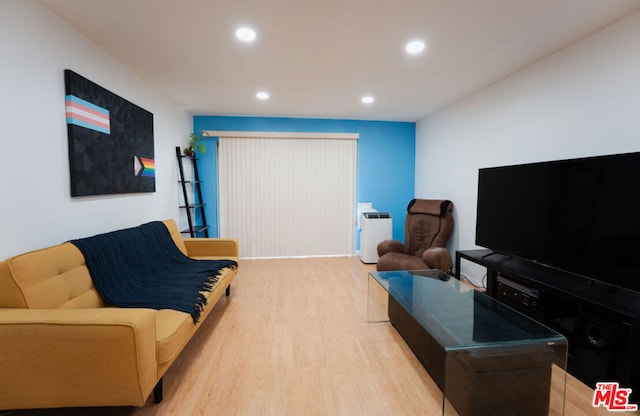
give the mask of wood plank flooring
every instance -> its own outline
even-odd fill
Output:
[[[339,258],[241,260],[238,275],[233,283],[230,298],[223,297],[164,378],[164,401],[158,405],[149,402],[143,407],[24,410],[12,412],[11,416],[77,416],[82,415],[119,416],[212,415],[437,415],[440,411],[441,392],[392,326],[387,323],[367,323],[367,275],[376,265],[363,265],[356,256]],[[594,409],[591,405],[593,390],[569,376],[565,408],[565,415],[608,415],[604,408]]]

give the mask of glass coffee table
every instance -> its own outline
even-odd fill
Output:
[[[567,340],[560,334],[438,270],[371,272],[369,276],[368,322],[391,322],[443,392],[442,415],[563,415],[566,375]]]

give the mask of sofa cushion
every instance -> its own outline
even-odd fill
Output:
[[[77,307],[86,308],[103,307],[104,303],[95,289],[81,253],[76,247],[69,243],[59,245],[22,254],[6,260],[0,264],[0,288],[4,294],[0,298],[0,307],[26,307],[34,309],[48,309]]]
[[[157,361],[159,365],[163,364],[172,360],[176,357],[191,337],[196,328],[193,321],[188,313],[169,309],[161,309],[156,312],[156,349]]]
[[[229,285],[235,273],[232,269],[226,268],[221,270],[218,281],[211,291],[203,293],[207,298],[208,302],[202,312],[201,319],[197,325],[194,325],[193,321],[188,313],[167,309],[158,310],[156,314],[156,331],[157,359],[159,367],[173,360],[180,352],[196,330],[216,305],[218,300]]]

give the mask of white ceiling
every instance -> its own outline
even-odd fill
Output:
[[[194,114],[252,115],[418,121],[434,111],[465,97],[586,36],[640,7],[639,0],[231,0],[40,0],[44,5],[132,70],[142,79]],[[242,44],[234,38],[234,31],[240,25],[252,25],[259,35],[254,44]],[[423,38],[429,45],[421,56],[407,56],[403,45],[414,38]],[[271,99],[265,102],[256,100],[255,95],[260,88],[269,91]],[[376,101],[367,107],[359,101],[364,94],[374,95]]]

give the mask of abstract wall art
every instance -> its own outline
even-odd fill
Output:
[[[72,71],[67,69],[65,73],[66,96],[65,101],[68,141],[71,191],[72,196],[83,196],[113,194],[147,192],[155,192],[155,172],[153,122],[153,114],[109,91]]]

